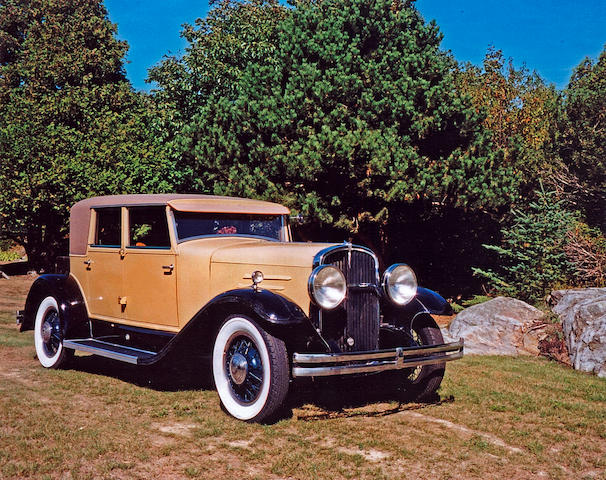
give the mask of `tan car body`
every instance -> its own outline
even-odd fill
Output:
[[[445,343],[432,315],[451,311],[449,304],[435,292],[418,287],[413,270],[405,264],[393,264],[380,276],[377,256],[366,247],[350,244],[292,243],[287,208],[274,203],[245,199],[196,195],[159,194],[95,197],[78,202],[71,210],[69,268],[39,277],[31,287],[24,310],[16,313],[22,330],[34,330],[35,352],[44,368],[62,368],[77,350],[136,365],[151,365],[175,353],[180,362],[211,357],[214,382],[224,408],[239,420],[264,421],[279,413],[292,380],[307,377],[378,374],[385,371],[402,372],[398,379],[419,399],[434,396],[444,373],[444,363],[463,356],[463,341]]]
[[[70,253],[70,272],[81,287],[89,318],[148,328],[179,332],[205,304],[223,292],[252,286],[251,273],[259,269],[264,275],[263,288],[282,295],[297,304],[308,315],[310,304],[307,287],[308,278],[313,268],[313,258],[318,252],[332,244],[291,242],[290,230],[285,224],[280,242],[254,238],[231,236],[212,236],[178,243],[174,226],[173,210],[193,212],[218,211],[221,204],[225,213],[274,214],[286,215],[290,212],[281,205],[239,198],[229,209],[225,207],[225,197],[203,197],[146,196],[92,198],[76,205],[72,212],[71,229],[84,229],[88,234],[83,252],[81,245],[72,245]],[[128,245],[129,206],[165,205],[170,237],[170,249],[156,250],[141,250]],[[121,205],[122,217],[121,245],[118,249],[94,246],[98,209],[109,205]],[[81,225],[88,220],[88,226]]]

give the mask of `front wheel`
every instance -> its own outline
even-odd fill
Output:
[[[36,352],[39,362],[46,368],[59,368],[65,365],[72,351],[63,348],[63,333],[60,320],[58,303],[55,297],[49,296],[41,301],[38,307],[35,320],[34,339]]]
[[[253,422],[260,422],[271,418],[282,405],[288,392],[289,376],[288,356],[284,342],[266,332],[248,317],[239,315],[228,317],[221,327],[216,337],[213,352],[213,376],[220,399],[226,411],[237,419]]]
[[[399,380],[407,395],[411,400],[420,402],[433,400],[444,376],[445,370],[445,363],[420,366],[413,369],[409,369],[399,372]],[[413,345],[435,345],[445,343],[439,327],[430,315],[423,315],[413,320],[410,331]]]

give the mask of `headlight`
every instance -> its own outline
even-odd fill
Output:
[[[331,310],[340,305],[345,298],[347,287],[345,278],[343,274],[338,268],[328,265],[322,265],[315,268],[309,278],[308,285],[309,294],[313,302],[323,309]]]
[[[387,269],[383,276],[383,288],[387,296],[397,305],[404,305],[408,303],[413,299],[417,292],[417,280],[413,271],[408,265],[402,264],[394,264]]]

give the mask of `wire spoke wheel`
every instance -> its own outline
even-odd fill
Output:
[[[436,364],[424,365],[402,370],[395,374],[393,378],[397,379],[395,386],[404,390],[407,399],[415,401],[433,401],[436,397],[436,393],[440,385],[444,375],[445,369],[445,362]],[[438,326],[430,315],[428,314],[416,318],[412,323],[410,329],[410,346],[436,345],[444,343],[442,335]]]
[[[408,380],[412,382],[418,379],[422,371],[423,366],[417,366],[413,368],[408,376]],[[413,329],[412,328],[411,333],[412,340],[416,346],[422,346],[423,344],[421,337],[418,332]]]
[[[273,416],[283,404],[288,390],[289,378],[288,358],[284,342],[268,333],[249,317],[234,315],[227,318],[218,332],[213,350],[213,375],[221,403],[228,413],[239,419],[254,422],[261,422]]]
[[[68,350],[63,348],[63,333],[58,303],[54,296],[49,296],[40,301],[36,314],[34,332],[34,342],[38,359],[43,366],[47,368],[59,368],[65,364],[73,352],[73,350]]]
[[[232,389],[237,400],[243,404],[249,404],[258,398],[262,387],[264,375],[262,361],[258,349],[251,338],[240,335],[235,338],[231,341],[224,358],[225,366]]]

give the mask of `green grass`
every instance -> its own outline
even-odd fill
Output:
[[[31,332],[19,333],[9,313],[0,313],[0,478],[141,478],[341,479],[456,478],[596,478],[606,479],[606,381],[539,358],[469,357],[449,364],[437,404],[402,404],[359,380],[326,388],[295,388],[289,398],[291,415],[272,425],[247,424],[230,418],[220,408],[216,393],[210,388],[207,367],[199,364],[184,370],[179,364],[143,370],[104,359],[78,356],[70,370],[45,370],[35,361]]]

